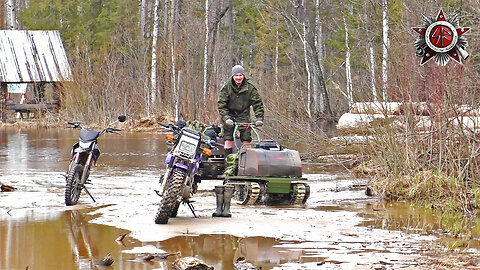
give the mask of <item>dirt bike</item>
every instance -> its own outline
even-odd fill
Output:
[[[163,127],[173,132],[173,135],[167,135],[166,137],[169,148],[165,161],[166,165],[166,172],[160,180],[160,190],[156,193],[162,197],[160,205],[155,218],[155,224],[167,224],[170,217],[176,217],[181,202],[187,204],[196,218],[195,213],[191,204],[190,197],[196,192],[199,181],[195,177],[203,156],[210,156],[211,150],[218,146],[223,147],[223,145],[219,144],[215,141],[216,133],[216,126],[208,126],[201,128],[202,130],[192,128],[184,121],[179,121],[175,124],[168,124],[158,123]],[[205,139],[201,136],[209,138]]]
[[[81,122],[68,122],[67,124],[71,126],[72,129],[81,128],[78,142],[73,145],[71,152],[71,158],[66,176],[65,203],[68,206],[77,204],[82,190],[84,190],[92,199],[95,203],[95,200],[88,190],[85,185],[90,183],[88,178],[90,171],[92,165],[96,163],[100,155],[97,139],[102,135],[106,133],[114,133],[119,134],[120,129],[117,129],[110,127],[119,122],[123,122],[127,119],[124,115],[120,115],[117,120],[109,124],[107,127],[100,131],[84,129]]]

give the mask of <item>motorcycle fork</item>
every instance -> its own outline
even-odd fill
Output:
[[[90,153],[87,159],[87,161],[84,168],[82,176],[82,184],[85,184],[87,182],[89,174],[90,166],[91,166],[92,154]]]
[[[96,201],[88,190],[86,186],[85,185],[88,179],[89,173],[90,168],[92,164],[93,152],[93,146],[91,151],[90,151],[86,162],[85,165],[82,176],[82,182],[83,190],[85,190],[85,191],[93,201],[93,202],[97,202]]]
[[[88,155],[84,168],[82,176],[82,184],[84,184],[87,182],[89,175],[89,171],[91,167],[93,160],[93,155],[95,147],[96,144],[93,144],[91,148],[91,150]]]

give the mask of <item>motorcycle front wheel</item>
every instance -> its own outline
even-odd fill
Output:
[[[71,165],[69,171],[67,174],[67,181],[65,193],[65,204],[68,206],[77,204],[78,201],[83,187],[83,185],[81,185],[81,179],[83,171],[83,166],[80,164],[76,164],[72,166]]]
[[[186,172],[180,168],[175,168],[167,181],[168,186],[162,197],[162,201],[156,215],[155,220],[155,224],[167,224],[169,219],[175,211],[175,217],[176,215],[176,211],[178,211],[179,199],[182,189],[183,181],[186,176]]]

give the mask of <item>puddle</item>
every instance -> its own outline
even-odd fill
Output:
[[[20,219],[3,219],[0,223],[0,269],[24,269],[28,268],[37,270],[50,269],[93,269],[96,263],[107,254],[111,253],[115,258],[122,258],[121,247],[114,241],[118,236],[127,231],[104,225],[89,224],[82,211],[74,210],[44,214],[37,214],[33,211]],[[121,261],[118,265],[122,265]]]
[[[358,226],[373,227],[388,230],[397,230],[409,233],[415,233],[425,235],[435,235],[441,238],[442,242],[447,246],[456,245],[460,240],[463,241],[462,246],[476,249],[480,249],[480,224],[478,218],[474,217],[456,216],[450,216],[439,211],[415,206],[412,204],[404,202],[377,202],[375,203],[361,204],[344,207],[347,210],[358,211],[360,216],[367,218]],[[466,227],[472,233],[465,239],[461,239]],[[454,233],[458,236],[454,238]]]
[[[256,237],[241,238],[229,235],[199,235],[179,236],[163,241],[142,243],[128,236],[121,242],[114,241],[119,235],[129,232],[114,227],[89,223],[88,219],[94,218],[85,214],[90,210],[70,210],[68,211],[38,215],[32,211],[22,219],[5,219],[0,221],[0,269],[24,269],[28,267],[35,270],[58,269],[95,269],[96,264],[109,252],[115,261],[113,265],[115,269],[171,269],[171,265],[178,256],[195,256],[217,269],[234,270],[233,263],[238,257],[245,257],[250,262],[263,269],[271,269],[276,266],[286,263],[324,262],[324,258],[305,249],[297,248],[290,248],[302,242],[276,240],[274,238]],[[158,259],[147,262],[142,260],[146,253],[154,254],[179,253],[164,260]]]

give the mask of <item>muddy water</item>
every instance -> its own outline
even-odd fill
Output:
[[[318,216],[337,221],[330,224],[314,222],[309,227],[312,232],[304,237],[293,228],[279,237],[259,237],[254,227],[244,236],[214,232],[221,231],[211,220],[214,198],[209,193],[215,184],[201,183],[199,192],[210,204],[197,206],[198,224],[204,223],[211,224],[210,233],[192,234],[187,231],[168,237],[162,237],[164,227],[152,225],[156,199],[150,199],[152,187],[162,172],[166,149],[163,135],[152,133],[126,133],[122,136],[108,134],[98,140],[102,154],[96,167],[92,170],[91,179],[95,183],[90,192],[98,199],[95,204],[84,193],[77,207],[64,207],[63,196],[65,180],[62,175],[67,168],[71,147],[77,140],[78,130],[64,129],[27,129],[9,128],[0,130],[0,182],[18,187],[17,191],[10,193],[0,193],[0,269],[64,269],[95,269],[95,264],[109,252],[115,260],[113,269],[171,269],[173,261],[179,256],[195,256],[218,269],[233,269],[233,261],[241,255],[264,269],[315,269],[321,266],[327,269],[357,269],[356,265],[375,265],[369,258],[379,256],[391,259],[392,269],[411,265],[408,255],[416,253],[421,248],[416,244],[409,243],[406,250],[402,249],[405,241],[420,242],[426,238],[419,236],[408,237],[395,233],[390,234],[390,230],[400,230],[414,233],[418,232],[417,225],[400,223],[408,216],[417,216],[408,205],[382,205],[377,199],[367,198],[359,188],[365,180],[352,178],[346,171],[325,172],[319,164],[304,164],[304,174],[311,182],[312,195],[306,207],[234,207],[234,219],[239,222],[243,221],[241,215],[264,215],[266,221],[280,211],[296,220],[295,214]],[[170,228],[192,220],[191,213],[184,210],[166,226]],[[166,259],[157,258],[150,262],[141,261],[144,253],[161,254],[176,253]],[[121,228],[130,228],[135,237],[128,236],[121,243],[114,240],[121,234],[131,232]],[[437,222],[432,217],[435,213],[422,213],[423,221],[428,224]],[[153,227],[143,231],[141,213],[145,212],[147,207],[147,224]],[[366,231],[348,224],[360,219],[358,224],[370,228]],[[309,235],[320,235],[318,239],[311,239]],[[375,239],[371,239],[371,231],[375,231]],[[165,240],[159,241],[147,240],[156,238]],[[379,231],[371,228],[384,228]]]

